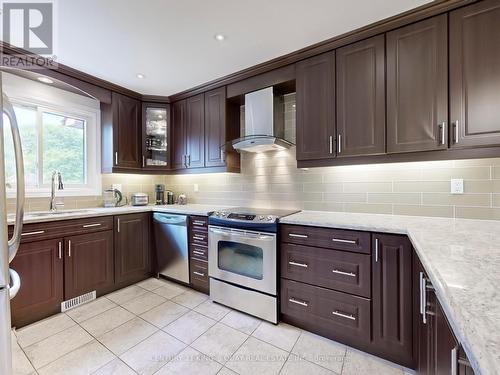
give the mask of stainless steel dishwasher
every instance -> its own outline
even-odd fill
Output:
[[[158,274],[189,284],[189,265],[188,242],[188,219],[186,215],[178,215],[163,213],[153,213],[153,226],[157,265]]]

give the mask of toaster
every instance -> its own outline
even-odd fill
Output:
[[[133,193],[131,196],[131,205],[134,206],[141,206],[148,205],[149,201],[149,196],[145,193]]]

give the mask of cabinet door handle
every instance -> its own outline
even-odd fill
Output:
[[[71,257],[71,240],[68,240],[68,256]]]
[[[84,228],[88,228],[101,226],[103,224],[99,223],[94,223],[96,224],[88,224],[81,226]]]
[[[62,243],[63,242],[59,241],[58,248],[58,258],[61,259],[62,259]]]
[[[192,165],[191,164],[191,156],[192,155],[188,154],[188,166]]]
[[[118,165],[118,152],[115,152],[115,165]]]
[[[446,137],[446,122],[441,122],[443,123],[439,124],[440,136],[440,143],[441,145],[445,145],[446,143],[445,139]]]
[[[378,238],[375,238],[375,262],[378,262],[379,260],[379,242]]]
[[[340,134],[338,134],[338,138],[337,143],[338,141],[337,148],[338,153],[339,155],[342,151],[342,135]]]
[[[289,237],[298,238],[303,238],[307,239],[308,237],[308,235],[299,234],[289,233],[288,235]]]
[[[421,283],[422,303],[422,322],[423,324],[427,324],[427,318],[426,309],[427,303],[426,284],[426,278],[422,276]]]
[[[296,304],[301,306],[308,307],[308,303],[307,302],[298,300],[294,298],[289,298],[289,302]]]
[[[329,139],[329,153],[332,154],[333,154],[333,136],[330,136]]]
[[[205,274],[197,271],[193,271],[194,274],[202,277],[205,277]]]
[[[305,268],[308,268],[308,264],[304,263],[300,263],[292,261],[288,261],[289,265]]]
[[[350,314],[345,314],[340,312],[336,310],[332,312],[333,315],[341,317],[347,319],[356,321],[356,317],[354,315]]]
[[[117,221],[117,232],[120,233],[120,218],[118,218]]]
[[[351,240],[336,238],[332,238],[332,241],[335,242],[342,243],[353,244],[357,244],[357,240]]]
[[[199,255],[205,255],[205,252],[197,251],[198,250],[193,250],[193,253]]]
[[[39,230],[41,231],[37,231],[21,233],[21,236],[29,236],[34,235],[43,234],[46,232],[43,230]]]
[[[351,272],[346,272],[335,269],[334,270],[333,268],[332,273],[343,275],[345,276],[356,277],[356,274]]]
[[[454,144],[458,144],[459,142],[459,122],[457,119],[453,124],[453,142]]]
[[[419,294],[420,300],[420,314],[422,315],[424,312],[423,295],[423,289],[422,287],[423,283],[422,284],[423,278],[423,272],[419,272],[419,288],[420,296]]]
[[[144,169],[146,165],[145,164],[145,157],[143,154],[142,159],[142,166]]]

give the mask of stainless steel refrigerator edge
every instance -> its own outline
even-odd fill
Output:
[[[22,225],[24,212],[24,169],[22,155],[22,151],[19,131],[13,107],[1,90],[1,71],[0,73],[0,96],[2,112],[2,116],[0,116],[0,374],[5,375],[12,375],[12,367],[11,329],[10,306],[10,300],[15,297],[21,285],[19,275],[13,270],[9,268],[9,264],[15,256],[19,247],[22,229]],[[4,141],[3,137],[4,133],[3,114],[5,114],[9,120],[13,138],[15,154],[16,168],[16,196],[17,200],[16,209],[16,220],[13,237],[9,241],[8,237],[6,191]]]
[[[189,264],[187,223],[189,218],[185,215],[178,215],[163,213],[153,213],[153,226],[158,273],[169,278],[189,284]]]

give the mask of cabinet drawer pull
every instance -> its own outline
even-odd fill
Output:
[[[347,319],[356,321],[356,317],[353,315],[349,314],[345,314],[338,311],[333,311],[332,313],[333,315],[341,317]]]
[[[458,375],[458,349],[459,348],[455,347],[451,350],[451,375]]]
[[[206,225],[205,224],[205,222],[204,221],[194,220],[193,223],[193,225],[202,226]]]
[[[43,234],[46,232],[43,230],[39,230],[41,231],[26,232],[21,234],[21,236],[29,236],[34,235]]]
[[[60,241],[58,245],[58,258],[61,259],[62,259],[62,242]]]
[[[289,298],[289,302],[296,304],[301,306],[308,307],[308,303],[307,302],[298,300],[293,298]]]
[[[205,277],[205,274],[200,272],[194,271],[193,272],[194,274],[202,277]]]
[[[377,238],[375,238],[375,262],[378,262],[379,260],[379,239]]]
[[[115,152],[115,165],[118,165],[118,152]]]
[[[117,221],[117,232],[120,233],[120,218],[118,218]]]
[[[293,266],[296,266],[304,268],[308,268],[308,264],[304,263],[300,263],[292,261],[289,261],[288,263]]]
[[[71,240],[68,240],[68,256],[71,257]]]
[[[358,241],[356,240],[350,240],[338,238],[333,237],[332,240],[333,242],[344,243],[353,244],[357,244]]]
[[[354,273],[350,272],[346,272],[335,269],[333,269],[332,272],[333,273],[342,275],[347,276],[354,277],[358,276]]]
[[[288,235],[289,237],[298,238],[303,238],[307,239],[308,237],[308,235],[299,234],[289,233]]]
[[[194,250],[193,249],[193,253],[199,255],[205,255],[205,252]]]
[[[192,237],[196,240],[200,240],[202,241],[206,238],[203,236],[199,236],[195,235]]]
[[[84,228],[88,228],[101,226],[103,224],[99,223],[94,223],[96,224],[88,224],[81,226]]]

